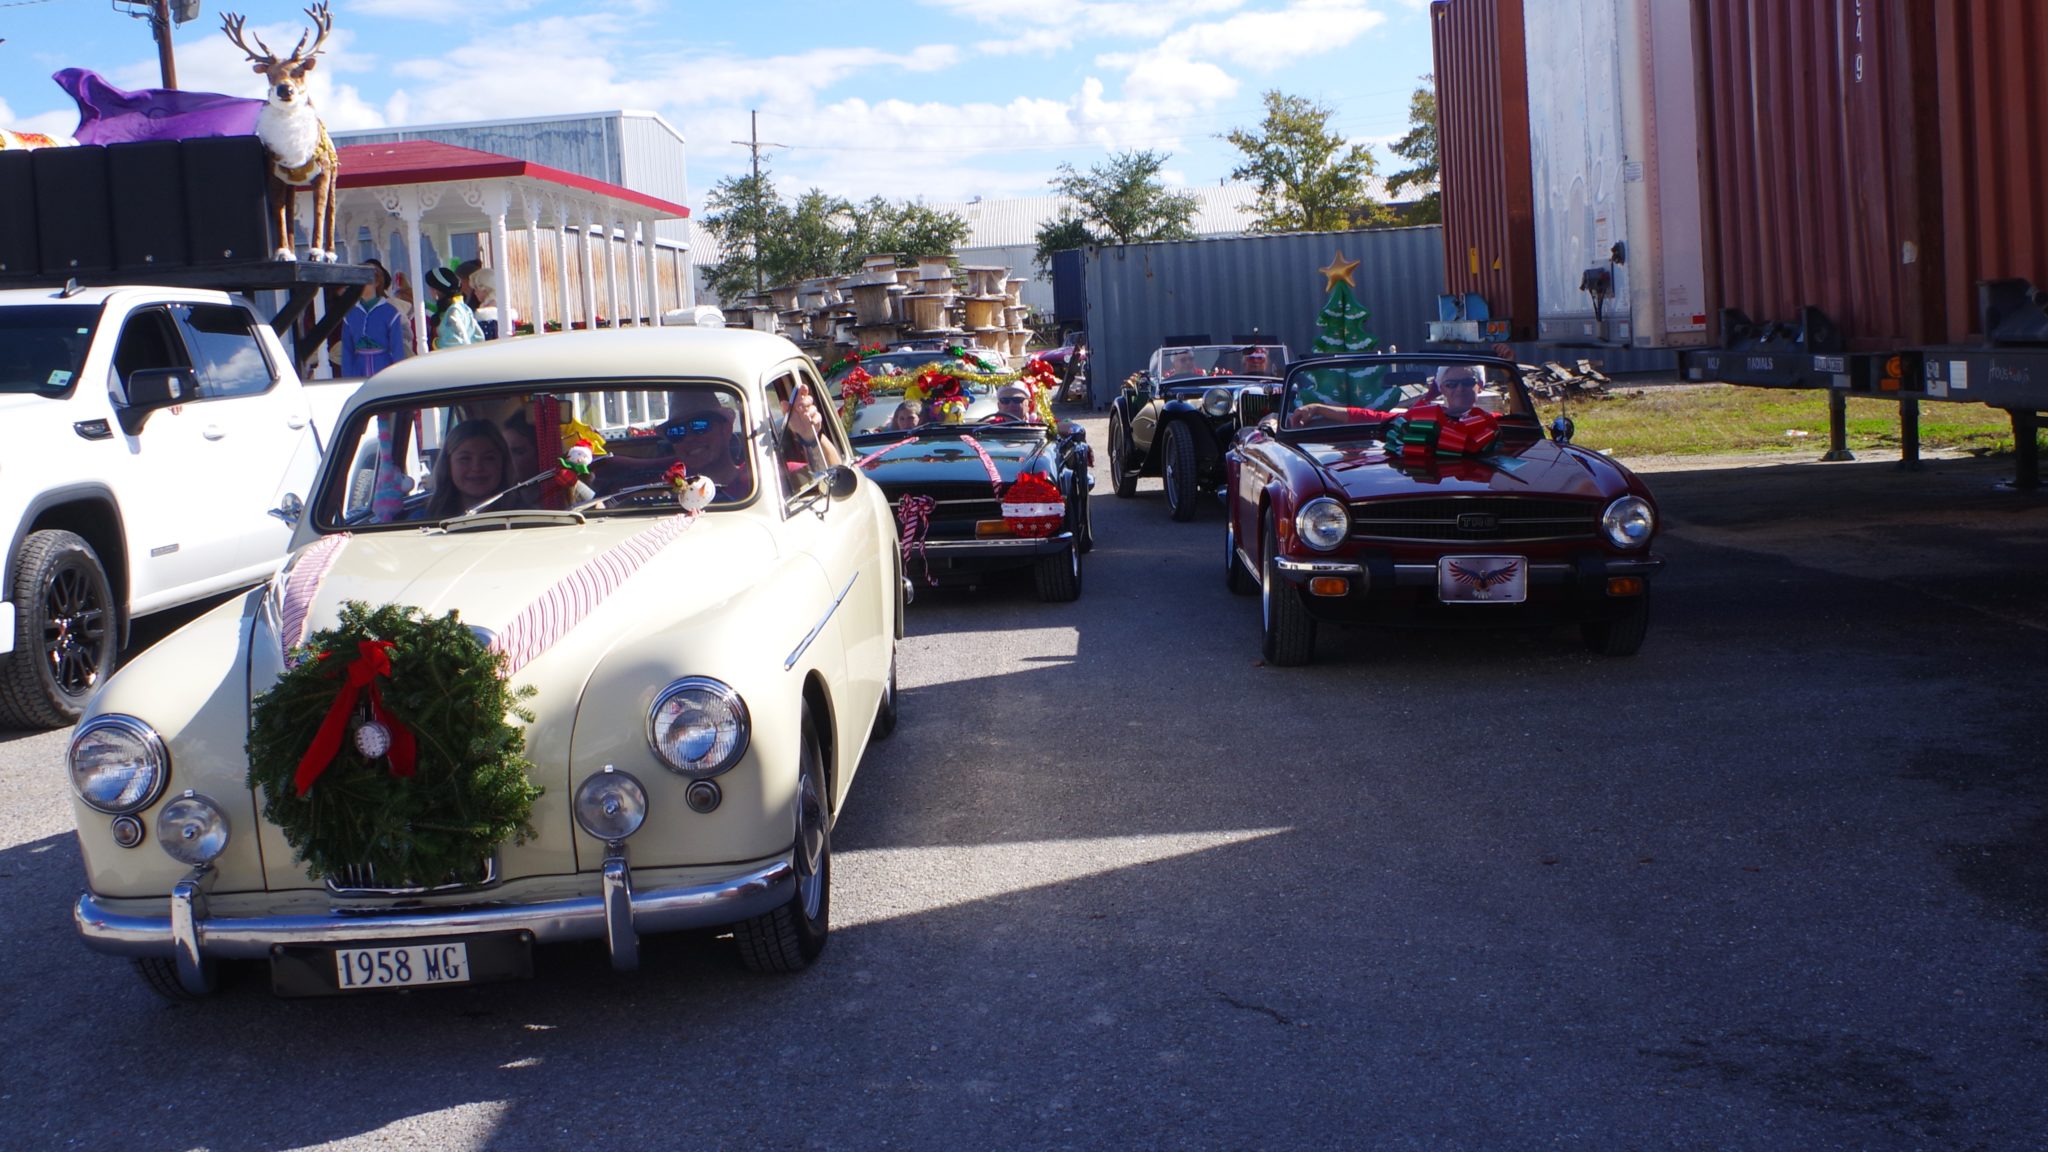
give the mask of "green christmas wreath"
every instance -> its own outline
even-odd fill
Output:
[[[532,782],[521,730],[509,718],[534,719],[518,704],[534,690],[511,691],[500,671],[501,661],[455,613],[428,619],[416,607],[344,603],[337,627],[311,635],[292,668],[255,703],[253,730],[247,744],[250,785],[262,789],[265,818],[278,826],[314,878],[340,875],[346,867],[368,865],[383,888],[478,882],[490,854],[505,840],[535,835],[528,819],[541,789]]]

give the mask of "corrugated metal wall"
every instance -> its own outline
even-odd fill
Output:
[[[1339,253],[1361,262],[1355,276],[1357,298],[1371,313],[1366,326],[1383,347],[1420,348],[1443,281],[1442,227],[1426,227],[1349,232],[1288,234],[1087,248],[1084,273],[1093,403],[1105,404],[1128,374],[1139,371],[1166,335],[1209,333],[1218,342],[1255,330],[1273,335],[1303,354],[1314,344],[1318,315],[1326,299],[1325,278],[1318,271]]]
[[[689,206],[686,144],[665,122],[651,116],[627,114],[614,123],[618,134],[622,176],[616,182],[628,188]],[[658,239],[684,244],[689,240],[687,220],[662,220],[655,225]]]
[[[1537,314],[1527,72],[1521,0],[1440,0],[1431,6],[1444,229],[1444,274],[1448,293],[1481,295],[1494,319],[1511,319],[1516,338],[1532,337]]]
[[[2042,217],[2048,198],[2048,82],[2042,69],[2048,64],[2048,7],[2037,0],[1938,0],[1934,40],[1939,63],[1939,162],[1944,181],[1945,332],[1950,342],[1972,342],[1981,336],[1974,284],[1979,280],[2018,277],[2048,288],[2048,225]]]
[[[1720,302],[1760,322],[1795,323],[1802,305],[1818,307],[1841,329],[1851,350],[1875,350],[1919,343],[1940,331],[1938,155],[1923,151],[1932,141],[1919,121],[1934,109],[1930,53],[1934,28],[1929,0],[1700,0],[1703,21],[1704,119],[1710,186],[1708,257],[1717,264]]]

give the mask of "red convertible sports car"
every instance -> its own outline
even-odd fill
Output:
[[[1312,659],[1319,621],[1497,628],[1577,622],[1589,648],[1608,655],[1634,655],[1646,635],[1649,583],[1663,562],[1652,550],[1659,523],[1656,504],[1640,478],[1608,456],[1570,444],[1571,422],[1561,417],[1547,436],[1513,363],[1492,357],[1445,355],[1324,356],[1290,364],[1273,414],[1239,433],[1227,457],[1226,577],[1233,592],[1262,595],[1264,658],[1273,665],[1298,665]]]

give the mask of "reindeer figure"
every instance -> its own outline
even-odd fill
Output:
[[[256,132],[270,155],[269,201],[276,216],[280,246],[273,258],[292,261],[296,189],[309,186],[313,199],[308,259],[315,262],[334,262],[335,193],[338,170],[336,150],[307,93],[305,79],[333,26],[327,3],[323,1],[305,10],[319,33],[308,50],[306,32],[288,57],[281,60],[255,35],[250,34],[260,52],[250,49],[244,39],[245,16],[223,13],[223,31],[253,62],[253,71],[267,78],[265,105],[259,114]]]

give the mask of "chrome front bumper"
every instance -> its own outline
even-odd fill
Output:
[[[206,894],[213,873],[201,868],[174,886],[164,915],[133,914],[112,909],[89,891],[78,897],[73,920],[86,945],[100,952],[135,957],[175,957],[182,983],[196,994],[208,988],[207,959],[267,959],[274,945],[346,946],[374,942],[512,931],[528,932],[536,942],[605,939],[615,968],[629,970],[637,966],[639,935],[723,926],[768,912],[792,899],[797,888],[792,855],[787,854],[705,882],[633,891],[633,872],[622,855],[605,859],[596,895],[527,903],[493,902],[364,910],[337,908],[323,914],[209,917]]]

